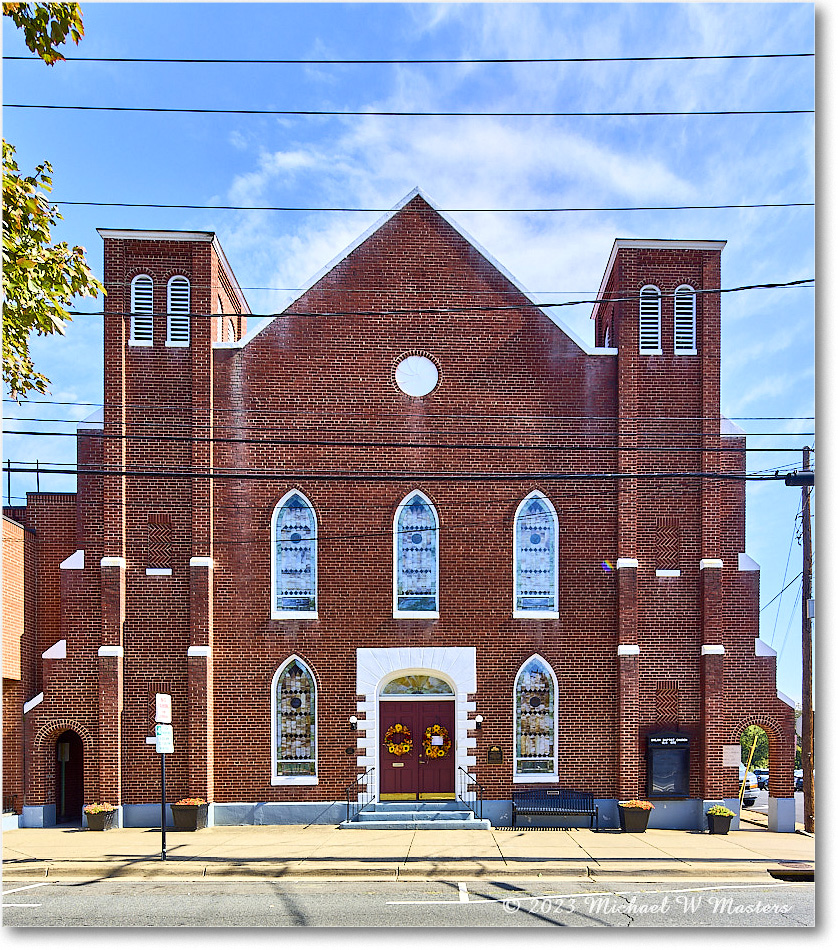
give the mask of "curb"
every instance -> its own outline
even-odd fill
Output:
[[[40,879],[45,880],[154,880],[177,879],[202,880],[236,879],[257,880],[297,879],[405,881],[523,879],[625,880],[651,882],[664,880],[749,879],[763,880],[767,876],[777,879],[801,881],[814,880],[814,866],[810,863],[778,866],[776,862],[763,862],[756,866],[740,867],[726,865],[710,868],[624,869],[592,866],[554,867],[546,865],[523,868],[509,867],[481,868],[467,865],[449,866],[443,869],[402,866],[393,867],[335,868],[316,868],[235,864],[209,865],[198,862],[170,860],[123,866],[111,864],[43,864],[17,868],[4,868],[3,878],[7,881]]]

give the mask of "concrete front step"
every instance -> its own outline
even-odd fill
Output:
[[[351,820],[342,822],[339,827],[344,829],[409,830],[431,830],[466,829],[487,830],[492,827],[487,819],[477,819],[469,809],[464,809],[461,803],[453,800],[444,801],[376,801],[362,811]]]
[[[455,820],[433,820],[421,819],[419,820],[388,820],[372,822],[358,821],[341,822],[338,828],[346,830],[435,830],[439,831],[456,830],[490,830],[491,824],[487,819]]]
[[[404,821],[408,820],[439,821],[446,823],[453,821],[460,821],[473,819],[473,815],[469,810],[453,811],[435,811],[425,810],[419,811],[403,809],[405,810],[380,812],[374,811],[363,811],[357,815],[357,820],[364,822],[378,823],[382,821]]]
[[[463,803],[456,800],[450,799],[448,800],[438,800],[376,801],[364,809],[364,813],[375,812],[434,811],[464,811]]]

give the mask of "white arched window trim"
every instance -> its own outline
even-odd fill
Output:
[[[696,291],[692,286],[684,284],[676,288],[674,298],[674,352],[683,355],[697,355],[696,307]]]
[[[131,280],[131,328],[129,345],[136,346],[153,346],[153,281],[149,274],[138,274]]]
[[[539,654],[533,654],[522,663],[514,679],[512,699],[513,729],[513,783],[526,784],[549,783],[556,783],[558,779],[558,743],[559,695],[557,678],[551,665]],[[533,659],[542,664],[552,680],[554,701],[553,720],[553,754],[552,769],[550,773],[526,773],[518,774],[517,721],[518,712],[517,703],[518,682],[525,668]]]
[[[639,303],[639,326],[638,331],[639,351],[648,354],[662,354],[661,323],[661,289],[654,285],[645,285],[641,288]]]
[[[297,655],[293,654],[280,664],[271,681],[271,785],[319,785],[319,760],[318,753],[319,731],[319,689],[316,676],[311,666]],[[314,746],[315,775],[288,776],[279,774],[277,747],[279,738],[278,730],[277,688],[280,677],[287,667],[295,661],[308,672],[314,685],[315,703]]]
[[[191,285],[189,279],[183,275],[174,275],[169,280],[167,286],[167,335],[166,346],[173,347],[187,347],[190,343],[191,299]]]
[[[555,508],[547,496],[535,489],[527,495],[517,507],[513,521],[513,566],[512,577],[513,599],[513,617],[534,619],[545,618],[555,618],[559,616],[559,520]],[[555,582],[554,591],[554,605],[552,609],[542,610],[518,610],[517,605],[518,593],[517,589],[518,567],[518,554],[517,531],[519,515],[527,503],[534,498],[544,503],[552,515],[555,541],[554,548],[554,562],[553,566]]]
[[[271,599],[270,603],[271,611],[270,615],[272,619],[319,619],[318,611],[319,603],[319,572],[318,567],[319,545],[319,525],[316,508],[304,493],[298,489],[291,489],[280,499],[274,509],[271,521],[270,532],[271,556]],[[312,512],[315,525],[314,550],[313,558],[314,572],[315,609],[311,611],[277,610],[277,570],[278,564],[276,534],[277,520],[284,505],[293,495],[298,495],[306,504]]]
[[[438,619],[440,615],[439,611],[440,601],[440,587],[439,564],[440,542],[439,517],[435,507],[426,494],[417,489],[407,493],[397,508],[394,516],[393,525],[393,618]],[[398,610],[398,525],[400,516],[408,501],[418,495],[431,510],[436,527],[437,541],[435,553],[436,605],[436,611],[414,611]]]

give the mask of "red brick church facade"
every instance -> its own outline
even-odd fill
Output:
[[[617,800],[653,796],[652,826],[702,828],[705,802],[736,799],[739,774],[723,757],[751,722],[765,727],[771,744],[771,823],[793,831],[793,709],[776,695],[774,655],[758,641],[758,568],[745,554],[745,482],[702,475],[745,471],[745,435],[720,416],[720,261],[723,241],[616,240],[593,312],[595,346],[580,341],[549,307],[541,307],[454,223],[415,192],[347,250],[266,326],[247,330],[248,306],[214,233],[105,230],[104,412],[79,425],[77,493],[28,495],[27,505],[4,510],[4,788],[25,825],[46,825],[78,815],[82,802],[114,802],[124,825],[154,825],[159,818],[159,758],[151,744],[156,693],[172,695],[175,752],[167,756],[168,799],[203,796],[216,823],[340,821],[359,775],[369,796],[403,799],[455,797],[470,777],[484,788],[484,816],[508,825],[513,790],[546,786],[590,790],[599,802],[603,826],[615,826]],[[689,749],[674,776],[653,774],[649,736],[676,739]]]

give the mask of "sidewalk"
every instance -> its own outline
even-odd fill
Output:
[[[753,824],[725,836],[653,828],[640,835],[584,829],[550,829],[414,831],[387,830],[343,831],[332,825],[215,826],[195,833],[167,831],[167,860],[161,860],[161,830],[138,828],[93,832],[76,828],[16,829],[2,834],[3,876],[6,881],[37,878],[63,879],[136,878],[359,878],[384,880],[487,879],[554,877],[583,879],[614,878],[648,881],[675,878],[763,878],[772,872],[795,876],[814,872],[815,840],[811,835],[768,832]]]

